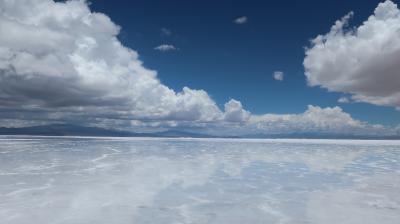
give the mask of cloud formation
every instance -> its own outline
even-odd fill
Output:
[[[223,114],[208,94],[202,90],[193,90],[185,86],[181,92],[176,92],[158,81],[156,71],[144,67],[139,59],[137,52],[122,45],[117,38],[120,28],[111,21],[109,17],[104,14],[91,12],[85,1],[78,1],[54,2],[50,0],[21,1],[0,1],[1,12],[0,17],[0,72],[0,103],[2,110],[40,110],[57,117],[61,114],[70,116],[77,115],[82,115],[94,117],[110,117],[118,119],[176,120],[206,122],[223,119]],[[175,48],[169,45],[160,45],[158,50],[170,50]]]
[[[230,122],[247,122],[250,117],[250,112],[243,109],[241,102],[240,102],[236,100],[232,99],[224,105],[225,112],[224,116],[224,120]]]
[[[306,56],[304,60],[304,67],[309,85],[314,86],[320,86],[331,91],[342,92],[352,94],[351,98],[355,101],[361,102],[365,102],[377,105],[400,107],[400,37],[399,33],[400,27],[400,11],[394,2],[387,0],[378,5],[372,15],[358,27],[352,28],[347,28],[349,20],[354,14],[351,12],[333,25],[328,33],[323,35],[319,35],[311,41],[311,45],[306,51]]]
[[[354,119],[339,107],[325,108],[310,106],[304,113],[280,115],[269,114],[255,115],[244,109],[241,102],[232,99],[224,105],[224,110],[220,109],[206,91],[184,87],[181,92],[176,92],[160,82],[155,71],[144,67],[137,52],[132,49],[122,45],[117,36],[121,28],[112,22],[106,14],[91,12],[85,1],[74,0],[63,2],[55,2],[51,0],[0,0],[0,95],[0,126],[26,126],[60,122],[72,122],[88,125],[135,130],[142,128],[155,129],[176,127],[191,128],[199,128],[224,134],[236,133],[275,133],[316,131],[338,133],[361,133],[378,130],[380,134],[392,134],[394,129],[366,124]],[[160,45],[159,50],[175,48],[171,45]],[[247,18],[239,20],[246,22]]]
[[[248,18],[245,16],[240,17],[236,18],[233,22],[240,25],[240,24],[244,24],[248,22]]]
[[[275,71],[273,74],[273,78],[278,81],[283,81],[284,79],[284,73],[281,71]]]
[[[338,100],[339,103],[350,103],[350,102],[349,98],[345,97],[340,97]]]
[[[256,133],[270,133],[274,134],[291,133],[315,133],[320,134],[357,135],[394,135],[398,134],[396,129],[388,128],[381,125],[372,125],[352,118],[351,115],[345,112],[339,107],[329,107],[323,108],[316,106],[309,105],[305,112],[298,114],[288,114],[280,115],[274,114],[252,115],[249,122],[249,129]]]
[[[169,44],[163,44],[161,45],[160,45],[154,48],[156,50],[164,52],[171,51],[175,51],[179,49],[177,48],[173,45]]]
[[[169,36],[172,35],[172,31],[171,30],[164,27],[162,28],[161,29],[162,34],[167,35],[165,36]]]

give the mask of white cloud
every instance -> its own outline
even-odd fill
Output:
[[[0,0],[0,7],[3,11],[0,15],[0,77],[0,126],[25,126],[31,124],[42,124],[56,122],[70,122],[122,129],[142,128],[147,130],[173,127],[198,128],[206,131],[212,129],[219,134],[234,132],[249,133],[274,133],[315,131],[341,133],[364,133],[368,130],[372,133],[379,129],[379,134],[391,134],[393,130],[380,126],[372,126],[356,120],[339,108],[323,108],[310,106],[307,111],[301,114],[275,115],[271,114],[261,115],[251,115],[249,111],[245,110],[240,102],[233,99],[226,103],[223,112],[205,90],[195,90],[185,87],[180,92],[176,92],[161,83],[157,77],[157,72],[144,67],[137,52],[121,44],[117,37],[120,27],[115,24],[104,14],[91,12],[85,1],[76,1],[56,2],[49,0]]]
[[[249,126],[247,129],[254,133],[284,134],[293,133],[306,133],[327,134],[350,135],[396,135],[397,131],[393,128],[385,127],[381,125],[372,125],[352,118],[351,115],[345,112],[339,107],[329,107],[323,108],[316,106],[309,105],[307,109],[304,113],[296,114],[275,114],[253,115],[250,117]]]
[[[306,56],[304,60],[304,65],[308,82],[312,86],[320,86],[331,91],[350,93],[354,101],[365,102],[377,105],[400,107],[400,37],[399,33],[400,27],[400,11],[392,1],[387,0],[377,6],[373,14],[364,22],[358,27],[346,29],[349,20],[353,14],[352,12],[347,15],[333,25],[329,33],[324,35],[320,35],[313,39],[311,47],[306,50]]]
[[[165,28],[161,28],[162,35],[163,34],[167,36],[168,36],[172,35],[172,31],[169,29]]]
[[[54,2],[50,0],[0,1],[1,12],[0,17],[0,101],[1,109],[9,111],[33,110],[40,111],[48,117],[64,118],[91,117],[103,117],[130,120],[134,119],[157,120],[168,120],[208,122],[222,119],[223,114],[207,93],[202,90],[193,90],[186,87],[178,93],[164,85],[158,80],[156,71],[145,68],[139,59],[137,52],[122,45],[117,38],[120,28],[111,21],[109,17],[101,13],[92,13],[84,1]],[[160,46],[160,50],[176,49],[172,46]],[[31,116],[42,116],[37,113]]]
[[[245,16],[241,16],[243,17],[239,17],[234,20],[234,23],[239,24],[244,24],[248,22],[248,18]]]
[[[278,81],[283,81],[284,79],[284,73],[281,71],[275,71],[273,74],[273,78]]]
[[[262,114],[260,115],[250,114],[246,122],[236,122],[241,119],[234,119],[235,123],[225,122],[213,123],[203,127],[206,133],[214,135],[240,135],[254,136],[271,135],[289,135],[296,134],[300,137],[311,136],[333,137],[346,136],[400,136],[400,127],[385,126],[377,124],[371,124],[355,119],[349,114],[345,112],[339,106],[322,108],[318,106],[309,105],[304,112],[296,114]],[[225,104],[225,111],[231,111],[227,107],[231,105]],[[232,108],[242,108],[237,105]],[[226,113],[224,118],[227,118]],[[240,111],[238,109],[234,111]]]
[[[350,103],[350,99],[346,97],[340,97],[338,100],[339,103]]]
[[[161,45],[160,45],[154,48],[156,50],[164,52],[169,51],[174,51],[179,49],[177,48],[173,45],[167,44],[163,44]]]
[[[243,109],[241,102],[240,102],[236,100],[232,99],[224,105],[225,109],[224,118],[225,121],[232,122],[246,122],[249,118],[251,113]]]

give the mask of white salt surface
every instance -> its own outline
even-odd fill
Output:
[[[192,223],[232,224],[237,223],[276,223],[367,224],[371,223],[398,224],[400,219],[400,141],[312,140],[183,139],[127,138],[29,137],[16,137],[2,136],[0,140],[0,224],[52,223],[57,224],[103,224],[161,223],[165,224]]]

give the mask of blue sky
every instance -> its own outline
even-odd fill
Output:
[[[73,0],[64,1],[42,0],[0,0],[0,84],[0,127],[16,127],[64,123],[141,132],[159,131],[172,129],[222,135],[278,134],[287,133],[315,133],[349,135],[371,135],[400,136],[400,35],[400,11],[395,1],[301,1],[289,3],[252,1],[95,1]]]
[[[280,1],[269,2],[258,1],[122,1],[117,3],[109,1],[91,1],[90,9],[105,13],[111,17],[113,21],[122,27],[119,37],[124,44],[138,51],[145,66],[158,71],[158,76],[163,83],[177,91],[186,86],[207,91],[220,107],[231,98],[240,100],[245,108],[256,114],[271,113],[302,113],[309,104],[325,107],[338,105],[355,118],[373,123],[390,124],[400,124],[400,114],[392,107],[377,106],[365,103],[338,104],[338,99],[345,94],[325,90],[318,87],[308,87],[305,79],[303,63],[304,55],[304,47],[309,46],[310,39],[327,32],[335,21],[351,11],[355,14],[351,22],[351,26],[358,26],[371,15],[379,1],[350,1],[346,0],[336,1],[325,1],[310,0],[287,3]],[[153,49],[160,44],[171,44],[179,48],[177,52],[158,52]],[[283,71],[285,75],[284,82],[278,82],[273,79],[272,75],[275,70]],[[247,23],[240,25],[233,23],[234,19],[245,15],[248,19]],[[168,35],[162,32],[163,27],[172,33]]]

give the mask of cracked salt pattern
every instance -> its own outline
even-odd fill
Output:
[[[0,140],[0,221],[5,224],[52,223],[58,224],[117,223],[172,223],[312,223],[337,224],[399,223],[400,215],[400,141],[316,140],[273,140],[130,138],[31,137],[20,137],[2,136]]]

